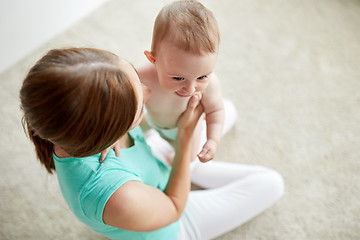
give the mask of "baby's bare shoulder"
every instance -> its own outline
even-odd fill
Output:
[[[141,82],[145,84],[146,85],[152,84],[155,82],[157,82],[157,73],[155,68],[153,64],[149,63],[146,62],[138,66],[136,69]]]

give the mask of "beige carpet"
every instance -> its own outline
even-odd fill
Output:
[[[222,39],[220,53],[216,71],[221,80],[225,96],[235,102],[239,115],[235,128],[222,141],[216,160],[263,165],[276,169],[285,177],[286,195],[273,207],[244,225],[218,238],[218,240],[242,239],[246,240],[261,239],[267,240],[344,239],[360,239],[360,5],[360,1],[352,0],[268,0],[208,0],[202,2],[215,13],[221,29]],[[76,219],[68,209],[61,196],[55,175],[50,177],[36,160],[32,146],[24,134],[20,123],[21,113],[19,109],[18,92],[23,78],[30,66],[50,48],[77,46],[97,47],[111,50],[136,65],[144,60],[143,50],[150,48],[152,25],[157,13],[167,0],[148,1],[144,0],[112,0],[86,18],[52,40],[0,75],[0,128],[1,134],[0,159],[0,239],[104,239]]]

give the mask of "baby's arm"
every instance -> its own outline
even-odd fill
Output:
[[[206,162],[214,158],[217,147],[222,136],[223,127],[224,123],[224,109],[221,88],[219,81],[216,75],[212,74],[209,84],[206,90],[203,94],[203,97],[201,101],[204,107],[204,111],[206,115],[207,133],[207,140],[198,156],[201,162]]]

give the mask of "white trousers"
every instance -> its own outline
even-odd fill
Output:
[[[205,190],[190,191],[187,204],[180,222],[180,232],[177,238],[183,240],[193,240],[212,239],[221,235],[237,227],[246,222],[268,208],[278,200],[283,195],[283,178],[275,171],[258,166],[252,166],[236,164],[224,162],[215,162],[213,161],[194,168],[192,172],[192,182],[207,189]]]
[[[205,189],[203,190],[190,191],[186,207],[180,220],[180,230],[177,240],[205,240],[215,238],[239,226],[264,211],[272,205],[283,195],[284,189],[283,177],[275,171],[264,167],[238,164],[234,163],[213,161],[201,164],[197,158],[191,165],[191,179],[193,183]],[[154,134],[148,134],[146,138],[154,153],[158,158],[163,159],[169,151],[173,151],[172,146],[161,141],[159,136]],[[236,118],[236,111],[234,105],[230,102],[224,99],[225,115],[224,134],[234,125]],[[200,147],[201,149],[206,140],[206,131],[204,126]]]

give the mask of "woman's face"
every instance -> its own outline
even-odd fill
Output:
[[[137,111],[135,116],[134,121],[130,129],[132,129],[139,125],[142,120],[144,116],[144,105],[151,93],[151,90],[143,84],[141,83],[137,73],[134,67],[129,63],[124,61],[124,65],[123,68],[126,72],[133,86],[135,94],[137,97],[138,106],[137,107]]]

